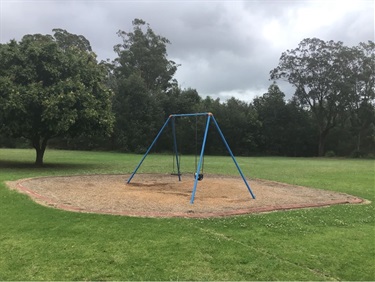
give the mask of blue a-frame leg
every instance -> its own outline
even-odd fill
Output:
[[[190,203],[193,204],[194,202],[195,195],[198,182],[199,173],[201,169],[204,153],[208,132],[210,122],[212,117],[212,119],[221,137],[223,142],[232,158],[247,188],[253,199],[255,199],[255,196],[252,191],[231,150],[218,124],[212,113],[194,113],[192,114],[178,114],[170,115],[160,130],[150,146],[137,166],[134,171],[128,179],[127,183],[131,183],[130,182],[145,159],[150,151],[157,141],[167,125],[171,119],[172,121],[172,130],[174,146],[174,151],[176,158],[179,180],[181,180],[180,173],[180,166],[178,158],[177,144],[175,128],[175,117],[200,116],[207,116],[206,126],[203,139],[201,150],[200,157],[195,176],[195,179],[192,193]]]
[[[141,160],[137,166],[134,171],[129,178],[127,182],[129,184],[132,179],[143,162],[154,145],[169,122],[171,118],[171,116],[170,115],[160,130],[150,146],[149,147]]]
[[[245,177],[236,160],[225,138],[219,126],[214,117],[213,115],[212,118],[221,137],[226,147],[234,162],[247,188],[253,199],[255,199],[255,196],[252,191]]]
[[[199,172],[201,171],[202,162],[205,148],[207,137],[208,131],[211,115],[208,115],[207,119],[206,126],[203,139],[201,151],[199,161],[197,166],[197,170],[195,174],[195,179],[192,193],[190,203],[193,204],[195,196],[198,180],[199,176]]]

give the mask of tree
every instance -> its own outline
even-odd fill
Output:
[[[153,133],[157,130],[164,117],[163,106],[159,100],[166,100],[169,93],[173,93],[178,88],[173,76],[177,69],[177,65],[172,61],[167,59],[166,45],[170,43],[165,37],[155,34],[147,23],[139,19],[133,20],[133,32],[125,32],[120,30],[118,34],[122,39],[122,44],[118,44],[114,48],[118,55],[114,61],[112,83],[115,87],[114,109],[116,117],[116,122],[115,131],[113,137],[113,143],[116,148],[128,151],[143,151],[149,144],[149,139],[153,137]]]
[[[316,151],[316,142],[312,141],[316,139],[316,131],[314,130],[314,126],[313,121],[311,117],[311,113],[300,106],[298,101],[295,97],[287,102],[286,107],[286,113],[287,115],[284,134],[286,143],[285,142],[283,150],[286,155],[295,157],[300,156],[314,156]]]
[[[133,32],[118,31],[118,36],[122,38],[123,43],[115,46],[114,49],[118,56],[118,57],[115,61],[115,72],[117,76],[124,77],[128,77],[136,71],[145,82],[147,90],[153,92],[158,90],[165,91],[171,88],[177,82],[172,78],[177,69],[176,63],[167,59],[166,45],[171,43],[170,41],[164,37],[155,34],[154,32],[146,22],[140,19],[135,19],[133,22]],[[147,26],[145,32],[143,28],[145,25]]]
[[[232,97],[220,105],[218,100],[212,102],[213,110],[212,110],[231,149],[236,155],[247,155],[257,147],[256,141],[258,134],[260,124],[258,120],[256,111],[247,103]],[[221,138],[218,134],[216,129],[211,131],[212,136],[207,144],[213,148],[207,147],[215,153],[228,153],[222,142]],[[207,98],[203,101],[206,103],[211,100]]]
[[[258,118],[262,125],[261,129],[263,140],[262,149],[268,153],[280,155],[283,154],[283,151],[287,145],[287,137],[286,133],[287,119],[287,111],[285,99],[285,95],[274,82],[268,89],[268,92],[259,97],[254,98],[253,104],[258,114]]]
[[[115,113],[116,117],[114,136],[114,147],[126,151],[139,153],[144,152],[151,142],[161,122],[163,114],[159,110],[157,101],[148,92],[144,80],[140,77],[138,73],[133,73],[127,78],[125,78],[118,82],[119,88],[118,86],[117,94],[114,98],[113,109]]]
[[[6,44],[0,44],[0,93],[1,131],[13,137],[23,137],[29,139],[36,151],[36,165],[42,165],[45,150],[50,139],[59,136],[71,136],[103,134],[108,134],[112,131],[113,115],[111,111],[111,102],[112,92],[104,86],[106,71],[104,66],[97,63],[95,54],[91,50],[89,43],[83,36],[76,36],[60,29],[55,32],[54,36],[37,34],[24,36],[20,42],[13,40]]]
[[[87,51],[91,52],[92,50],[90,42],[82,35],[71,34],[65,30],[61,29],[55,29],[51,30],[54,32],[54,37],[60,48],[61,48],[65,50],[69,49],[73,47],[78,49],[82,51]]]
[[[369,41],[366,43],[360,43],[359,46],[353,47],[352,51],[354,54],[354,62],[355,76],[353,96],[353,100],[350,106],[350,115],[351,129],[356,139],[354,151],[361,155],[361,145],[366,137],[370,136],[369,140],[373,140],[369,146],[374,147],[374,138],[370,138],[375,134],[374,128],[375,124],[375,46],[374,42]]]
[[[278,67],[270,72],[271,79],[285,79],[296,88],[295,97],[298,99],[302,106],[308,108],[312,113],[315,119],[319,134],[319,148],[318,152],[319,156],[323,156],[326,138],[329,132],[347,117],[347,109],[350,103],[353,80],[353,71],[351,63],[353,62],[352,53],[349,48],[345,47],[342,42],[327,41],[326,42],[316,38],[308,39],[303,39],[296,49],[285,51],[281,56]]]

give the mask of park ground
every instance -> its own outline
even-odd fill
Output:
[[[69,212],[39,205],[26,196],[6,187],[5,182],[31,177],[92,174],[126,174],[131,172],[142,156],[133,154],[47,150],[45,158],[45,168],[36,168],[33,164],[34,154],[33,150],[0,149],[0,276],[0,280],[375,280],[374,207],[374,160],[323,158],[284,158],[262,157],[236,158],[247,177],[271,180],[296,185],[345,193],[369,200],[371,204],[355,205],[345,205],[218,218],[200,219],[172,218],[142,218]],[[140,172],[159,173],[170,173],[172,159],[170,155],[155,155],[148,156]],[[224,157],[207,156],[205,160],[205,172],[225,175],[236,175],[236,168]],[[194,169],[194,157],[185,156],[183,166],[188,171]]]

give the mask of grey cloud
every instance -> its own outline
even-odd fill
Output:
[[[341,40],[347,45],[355,45],[362,41],[374,40],[374,1],[357,1],[353,9],[342,10],[342,14],[332,13],[332,21],[325,5],[341,7],[341,1],[233,1],[226,1],[36,1],[5,1],[1,3],[0,34],[0,42],[4,43],[13,38],[20,39],[24,35],[30,33],[51,33],[53,28],[63,28],[72,33],[84,35],[90,42],[99,59],[114,59],[116,55],[112,47],[122,41],[115,33],[120,29],[126,31],[132,30],[132,19],[139,18],[146,20],[155,32],[169,39],[172,44],[168,46],[169,58],[182,65],[178,69],[176,77],[183,88],[196,88],[202,96],[210,95],[224,99],[231,95],[249,101],[256,95],[262,95],[271,83],[269,79],[269,71],[277,66],[281,53],[287,49],[296,48],[299,42],[306,37],[316,37],[326,40]],[[291,87],[280,82],[287,95],[293,94]],[[315,22],[297,22],[305,20],[302,11]],[[319,25],[324,21],[330,24]]]

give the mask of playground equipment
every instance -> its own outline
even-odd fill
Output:
[[[209,112],[206,113],[200,113],[178,114],[171,114],[166,121],[158,133],[149,147],[141,160],[129,178],[127,182],[129,184],[147,156],[157,141],[169,122],[171,122],[174,148],[174,155],[176,162],[177,168],[179,181],[181,181],[180,164],[180,160],[178,155],[175,123],[175,119],[179,117],[203,116],[207,117],[205,130],[203,138],[199,161],[196,167],[196,171],[194,175],[195,180],[190,201],[193,205],[198,181],[203,180],[203,175],[202,168],[204,156],[204,152],[205,148],[210,121],[212,120],[216,127],[220,136],[230,155],[249,192],[253,199],[255,199],[255,196],[252,191],[231,150],[216,120],[213,114]]]

